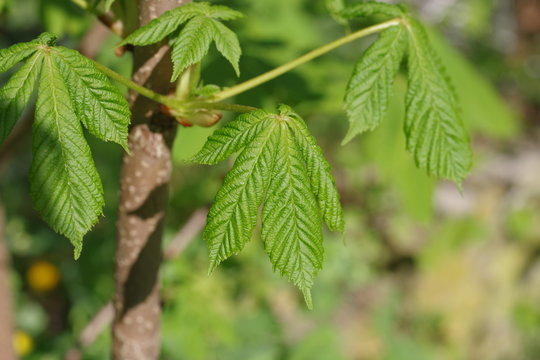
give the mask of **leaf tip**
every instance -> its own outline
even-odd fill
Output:
[[[313,310],[313,302],[311,292],[312,291],[308,288],[302,288],[301,290],[303,294],[306,305],[309,310]]]
[[[81,254],[82,250],[82,240],[78,240],[80,241],[74,241],[72,242],[74,247],[74,259],[77,260],[78,260]]]
[[[341,146],[345,146],[357,135],[349,131],[348,132],[344,138],[341,142]]]

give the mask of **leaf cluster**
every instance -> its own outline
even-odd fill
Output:
[[[75,257],[81,253],[83,235],[96,223],[104,205],[103,188],[92,158],[91,152],[83,132],[83,127],[95,136],[105,141],[113,141],[127,149],[127,130],[130,119],[129,107],[121,92],[94,65],[92,61],[73,50],[54,45],[56,38],[52,35],[45,33],[39,39],[0,50],[0,73],[7,71],[19,62],[24,61],[9,80],[0,90],[0,144],[5,140],[23,113],[38,83],[35,117],[32,130],[32,151],[33,157],[30,173],[30,192],[35,207],[44,219],[54,230],[70,239],[75,248]]]
[[[158,43],[169,36],[172,49],[171,56],[174,67],[171,81],[175,81],[184,70],[189,66],[200,62],[207,53],[212,42],[214,42],[218,51],[231,63],[237,75],[239,75],[239,61],[241,54],[241,48],[236,34],[224,25],[221,21],[233,20],[242,17],[241,13],[224,6],[211,4],[203,2],[189,3],[169,11],[133,32],[122,41],[120,45],[130,44],[140,46],[144,46]]]
[[[390,17],[397,17],[401,20],[399,24],[384,30],[364,53],[356,65],[348,85],[345,97],[345,108],[350,121],[350,129],[344,140],[344,144],[360,133],[375,129],[386,115],[395,77],[400,68],[400,64],[405,60],[407,69],[408,89],[405,100],[406,112],[404,129],[407,141],[407,148],[413,155],[417,166],[433,176],[452,180],[460,184],[470,169],[472,161],[469,139],[463,124],[456,94],[439,57],[432,48],[422,24],[408,14],[402,7],[383,3],[367,2],[358,4],[343,11],[341,15],[350,18],[377,14]]]
[[[344,231],[343,214],[333,176],[320,148],[308,130],[303,120],[289,106],[281,105],[276,114],[260,110],[241,115],[211,136],[198,154],[192,160],[197,163],[213,165],[226,159],[236,152],[240,152],[233,167],[227,175],[210,211],[204,235],[210,249],[211,271],[222,261],[239,252],[251,238],[257,223],[259,209],[262,205],[262,221],[261,238],[274,268],[303,291],[308,307],[312,306],[310,291],[315,277],[323,264],[322,225],[323,220],[332,231]]]

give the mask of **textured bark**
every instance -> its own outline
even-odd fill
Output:
[[[0,340],[1,358],[5,360],[15,360],[16,358],[12,344],[12,339],[14,327],[13,318],[12,298],[12,293],[10,285],[10,275],[9,255],[6,243],[5,242],[5,218],[3,209],[0,205],[0,320]]]
[[[115,360],[153,360],[159,358],[160,346],[160,327],[159,268],[162,258],[161,248],[164,219],[167,207],[168,187],[171,171],[171,147],[176,128],[175,121],[159,112],[159,105],[134,93],[130,93],[129,98],[133,114],[129,138],[130,155],[124,155],[121,176],[118,229],[118,240],[116,256],[116,290],[114,298],[115,317],[113,325],[113,355]],[[150,46],[134,49],[134,67],[133,80],[160,93],[168,93],[171,89],[170,80],[172,69],[167,46]],[[178,6],[188,1],[176,0],[136,0],[139,7],[139,21],[141,26],[165,11]]]

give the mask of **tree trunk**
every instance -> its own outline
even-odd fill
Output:
[[[5,239],[5,216],[3,208],[0,205],[0,320],[0,340],[1,358],[7,360],[15,360],[16,358],[12,344],[12,339],[14,327],[13,319],[12,294],[11,290],[9,253]]]
[[[159,269],[162,258],[162,237],[164,221],[168,201],[168,186],[171,170],[171,147],[177,125],[174,120],[160,113],[158,104],[131,92],[129,98],[133,114],[129,137],[130,154],[124,154],[121,174],[118,229],[118,241],[116,255],[116,290],[114,298],[115,318],[113,325],[113,355],[115,360],[158,360],[160,351],[160,319],[161,311],[159,293]],[[172,70],[168,46],[135,47],[133,81],[166,95],[171,89],[170,79]],[[165,11],[189,1],[181,0],[137,0],[139,8],[139,21],[142,26]]]

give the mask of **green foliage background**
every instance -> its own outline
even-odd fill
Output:
[[[456,9],[449,8],[430,33],[460,96],[464,121],[472,135],[475,164],[461,196],[452,184],[434,182],[418,169],[406,151],[403,131],[405,79],[398,77],[387,117],[375,132],[359,136],[343,148],[339,144],[348,128],[341,101],[356,59],[371,41],[355,42],[237,98],[237,102],[271,109],[281,102],[293,106],[317,138],[332,166],[345,207],[346,229],[344,237],[325,232],[326,261],[313,290],[314,310],[308,312],[298,291],[273,273],[258,238],[248,244],[242,253],[225,262],[209,277],[207,246],[199,236],[179,259],[167,262],[162,269],[164,306],[163,329],[163,359],[311,359],[533,359],[540,349],[540,266],[536,255],[540,247],[539,176],[527,181],[518,175],[519,164],[533,164],[539,152],[537,115],[540,101],[535,85],[538,74],[523,66],[527,59],[515,60],[509,47],[501,51],[491,36],[497,19],[493,0],[457,1],[471,8],[464,19],[455,16]],[[30,205],[27,176],[31,161],[29,137],[17,146],[17,153],[0,178],[0,197],[8,215],[7,238],[12,256],[17,312],[17,327],[31,336],[35,345],[25,359],[58,359],[72,346],[82,328],[112,294],[117,191],[121,149],[87,135],[105,191],[105,215],[86,238],[84,253],[75,263],[69,243],[49,229]],[[244,12],[246,17],[229,25],[238,33],[242,45],[241,80],[246,80],[342,35],[345,31],[328,13],[322,0],[236,0],[225,3]],[[200,149],[212,128],[180,128],[174,150],[175,166],[166,241],[177,232],[195,209],[210,204],[231,164],[208,167],[188,165],[184,162]],[[47,30],[60,35],[60,44],[76,48],[93,20],[65,0],[0,1],[0,12],[7,10],[0,20],[0,48],[28,40]],[[48,260],[60,270],[61,282],[54,290],[43,293],[30,288],[25,274],[37,260]],[[237,82],[235,71],[213,48],[203,64],[203,81],[226,86]],[[125,75],[130,74],[129,55],[117,59],[112,51],[119,38],[109,37],[97,59]],[[84,352],[84,359],[108,359],[109,336],[106,332]],[[506,105],[491,84],[496,84],[518,108]],[[446,32],[462,52],[451,47],[440,32]],[[528,108],[528,117],[516,115]],[[2,83],[12,74],[0,75]],[[368,24],[359,21],[354,28]]]

